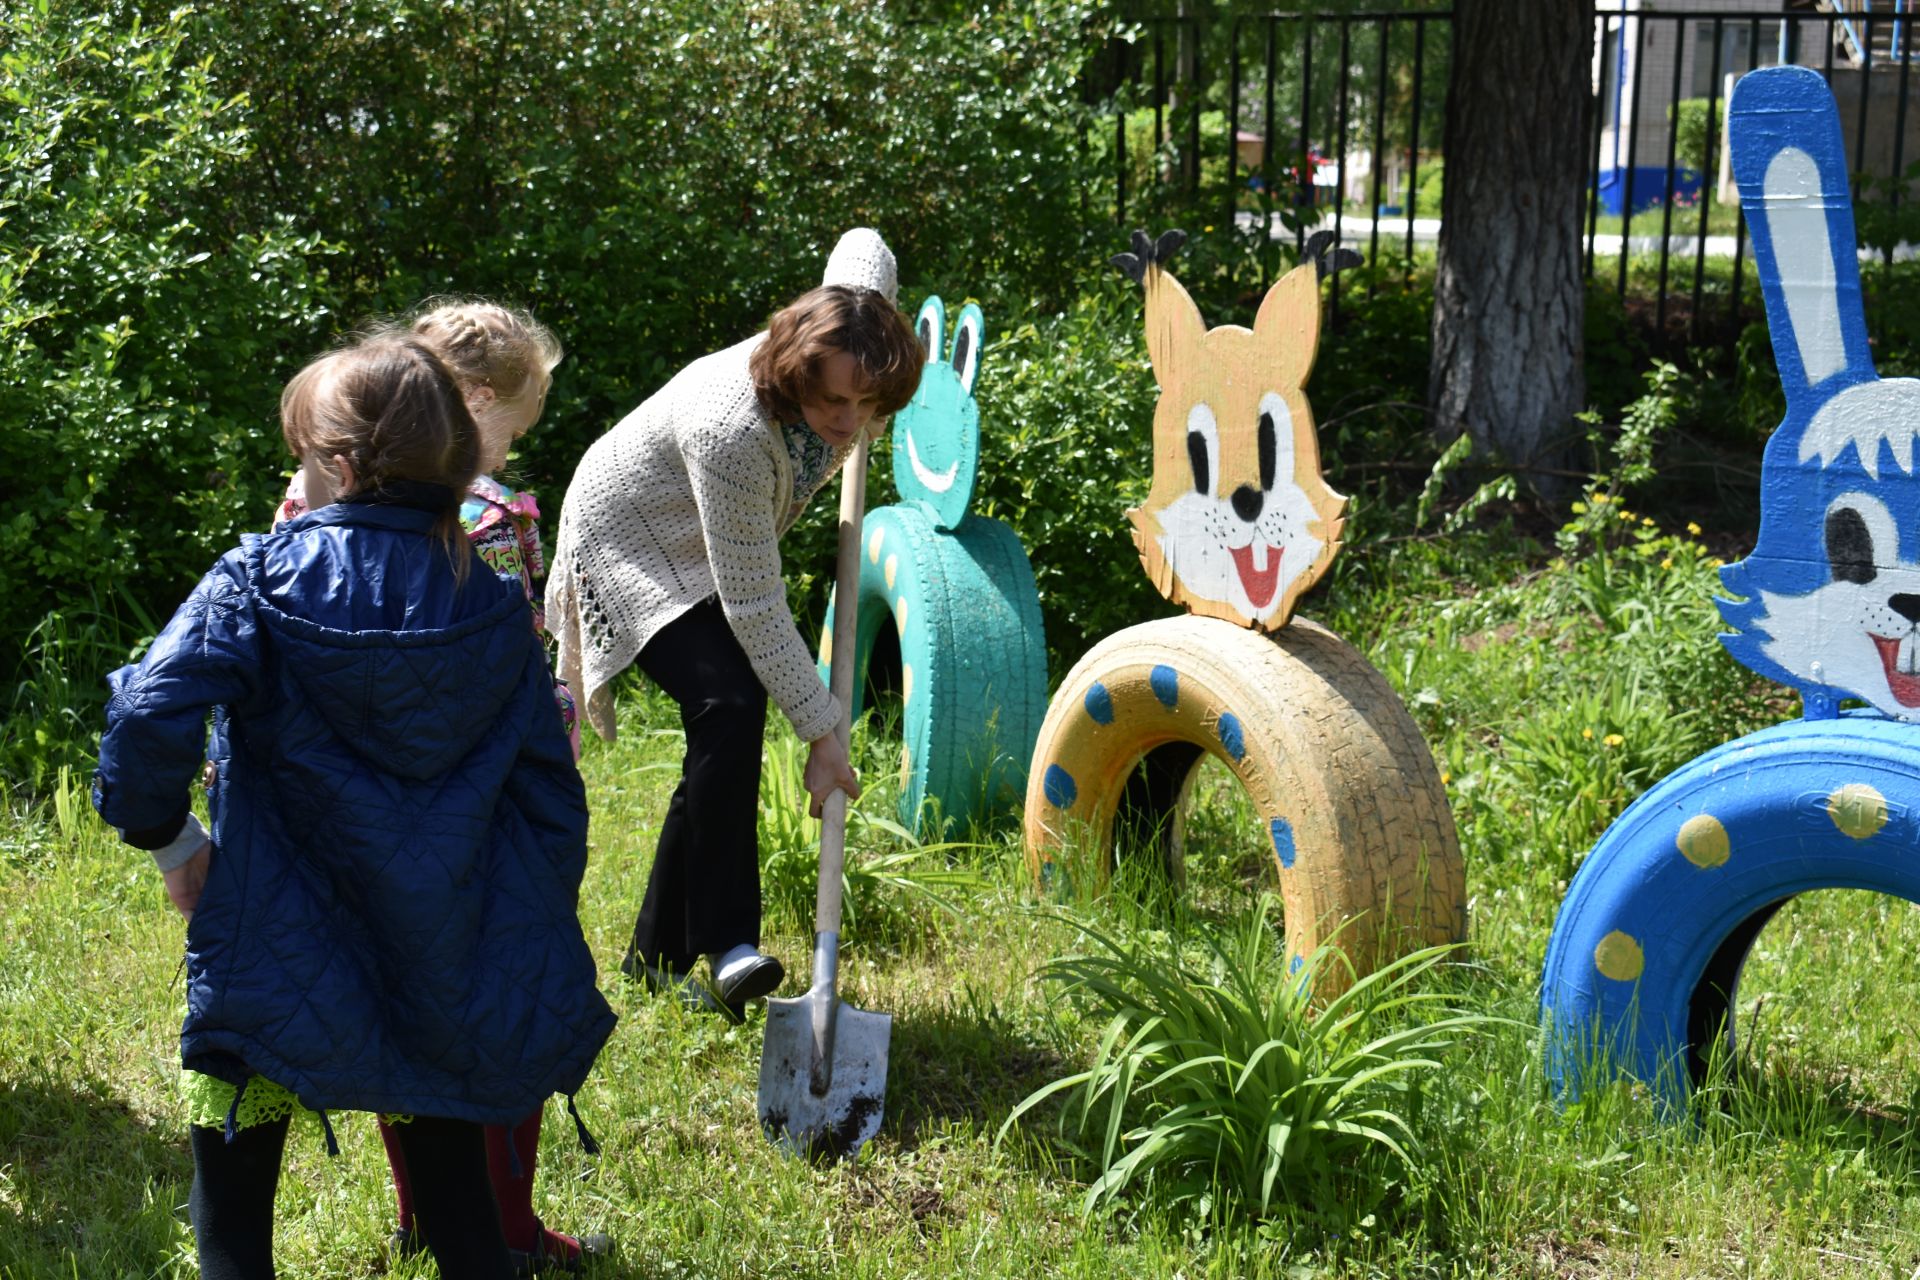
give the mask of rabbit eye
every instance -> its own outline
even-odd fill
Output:
[[[1829,512],[1825,522],[1825,543],[1834,581],[1858,584],[1871,583],[1877,575],[1872,534],[1860,512],[1851,507],[1842,507]]]

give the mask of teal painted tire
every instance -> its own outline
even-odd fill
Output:
[[[898,642],[897,685],[903,702],[900,820],[918,835],[951,834],[1020,802],[1034,742],[1047,706],[1044,631],[1030,562],[1014,530],[996,520],[969,515],[951,530],[942,530],[918,503],[871,511],[863,524],[857,628],[856,716],[877,645],[889,629]],[[830,676],[833,604],[822,629],[821,675]]]

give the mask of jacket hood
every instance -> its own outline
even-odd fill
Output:
[[[274,535],[246,540],[248,575],[260,623],[284,652],[283,668],[299,688],[307,708],[345,744],[389,773],[411,779],[432,779],[462,761],[496,722],[523,682],[527,662],[542,659],[529,615],[520,626],[500,626],[502,619],[529,611],[527,601],[474,558],[464,583],[456,584],[440,541],[430,536],[436,513],[405,508],[333,506],[295,520]],[[351,630],[315,623],[312,616],[340,617],[348,564],[356,565]],[[458,550],[472,555],[463,539]]]

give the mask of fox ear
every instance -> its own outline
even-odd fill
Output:
[[[1318,270],[1311,260],[1291,270],[1269,289],[1256,316],[1254,331],[1269,368],[1274,370],[1281,385],[1303,387],[1314,363],[1320,331],[1321,313]]]
[[[1164,269],[1154,266],[1146,270],[1145,328],[1150,361],[1157,384],[1165,391],[1179,366],[1192,362],[1194,350],[1204,338],[1206,329],[1202,316],[1183,286]]]

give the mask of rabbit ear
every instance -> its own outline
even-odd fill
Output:
[[[930,297],[923,303],[915,323],[915,331],[929,359],[938,359],[943,348],[946,324],[944,306],[938,295]]]
[[[1875,377],[1865,324],[1843,142],[1835,103],[1821,76],[1810,69],[1782,66],[1751,72],[1736,84],[1730,104],[1728,128],[1732,165],[1754,241],[1756,265],[1763,288],[1776,363],[1789,404],[1809,405],[1827,401],[1833,389],[1815,395],[1816,388],[1844,373],[1846,386]]]
[[[974,304],[966,304],[955,323],[951,363],[958,373],[962,391],[971,394],[977,376],[984,336],[984,321],[980,308]]]

